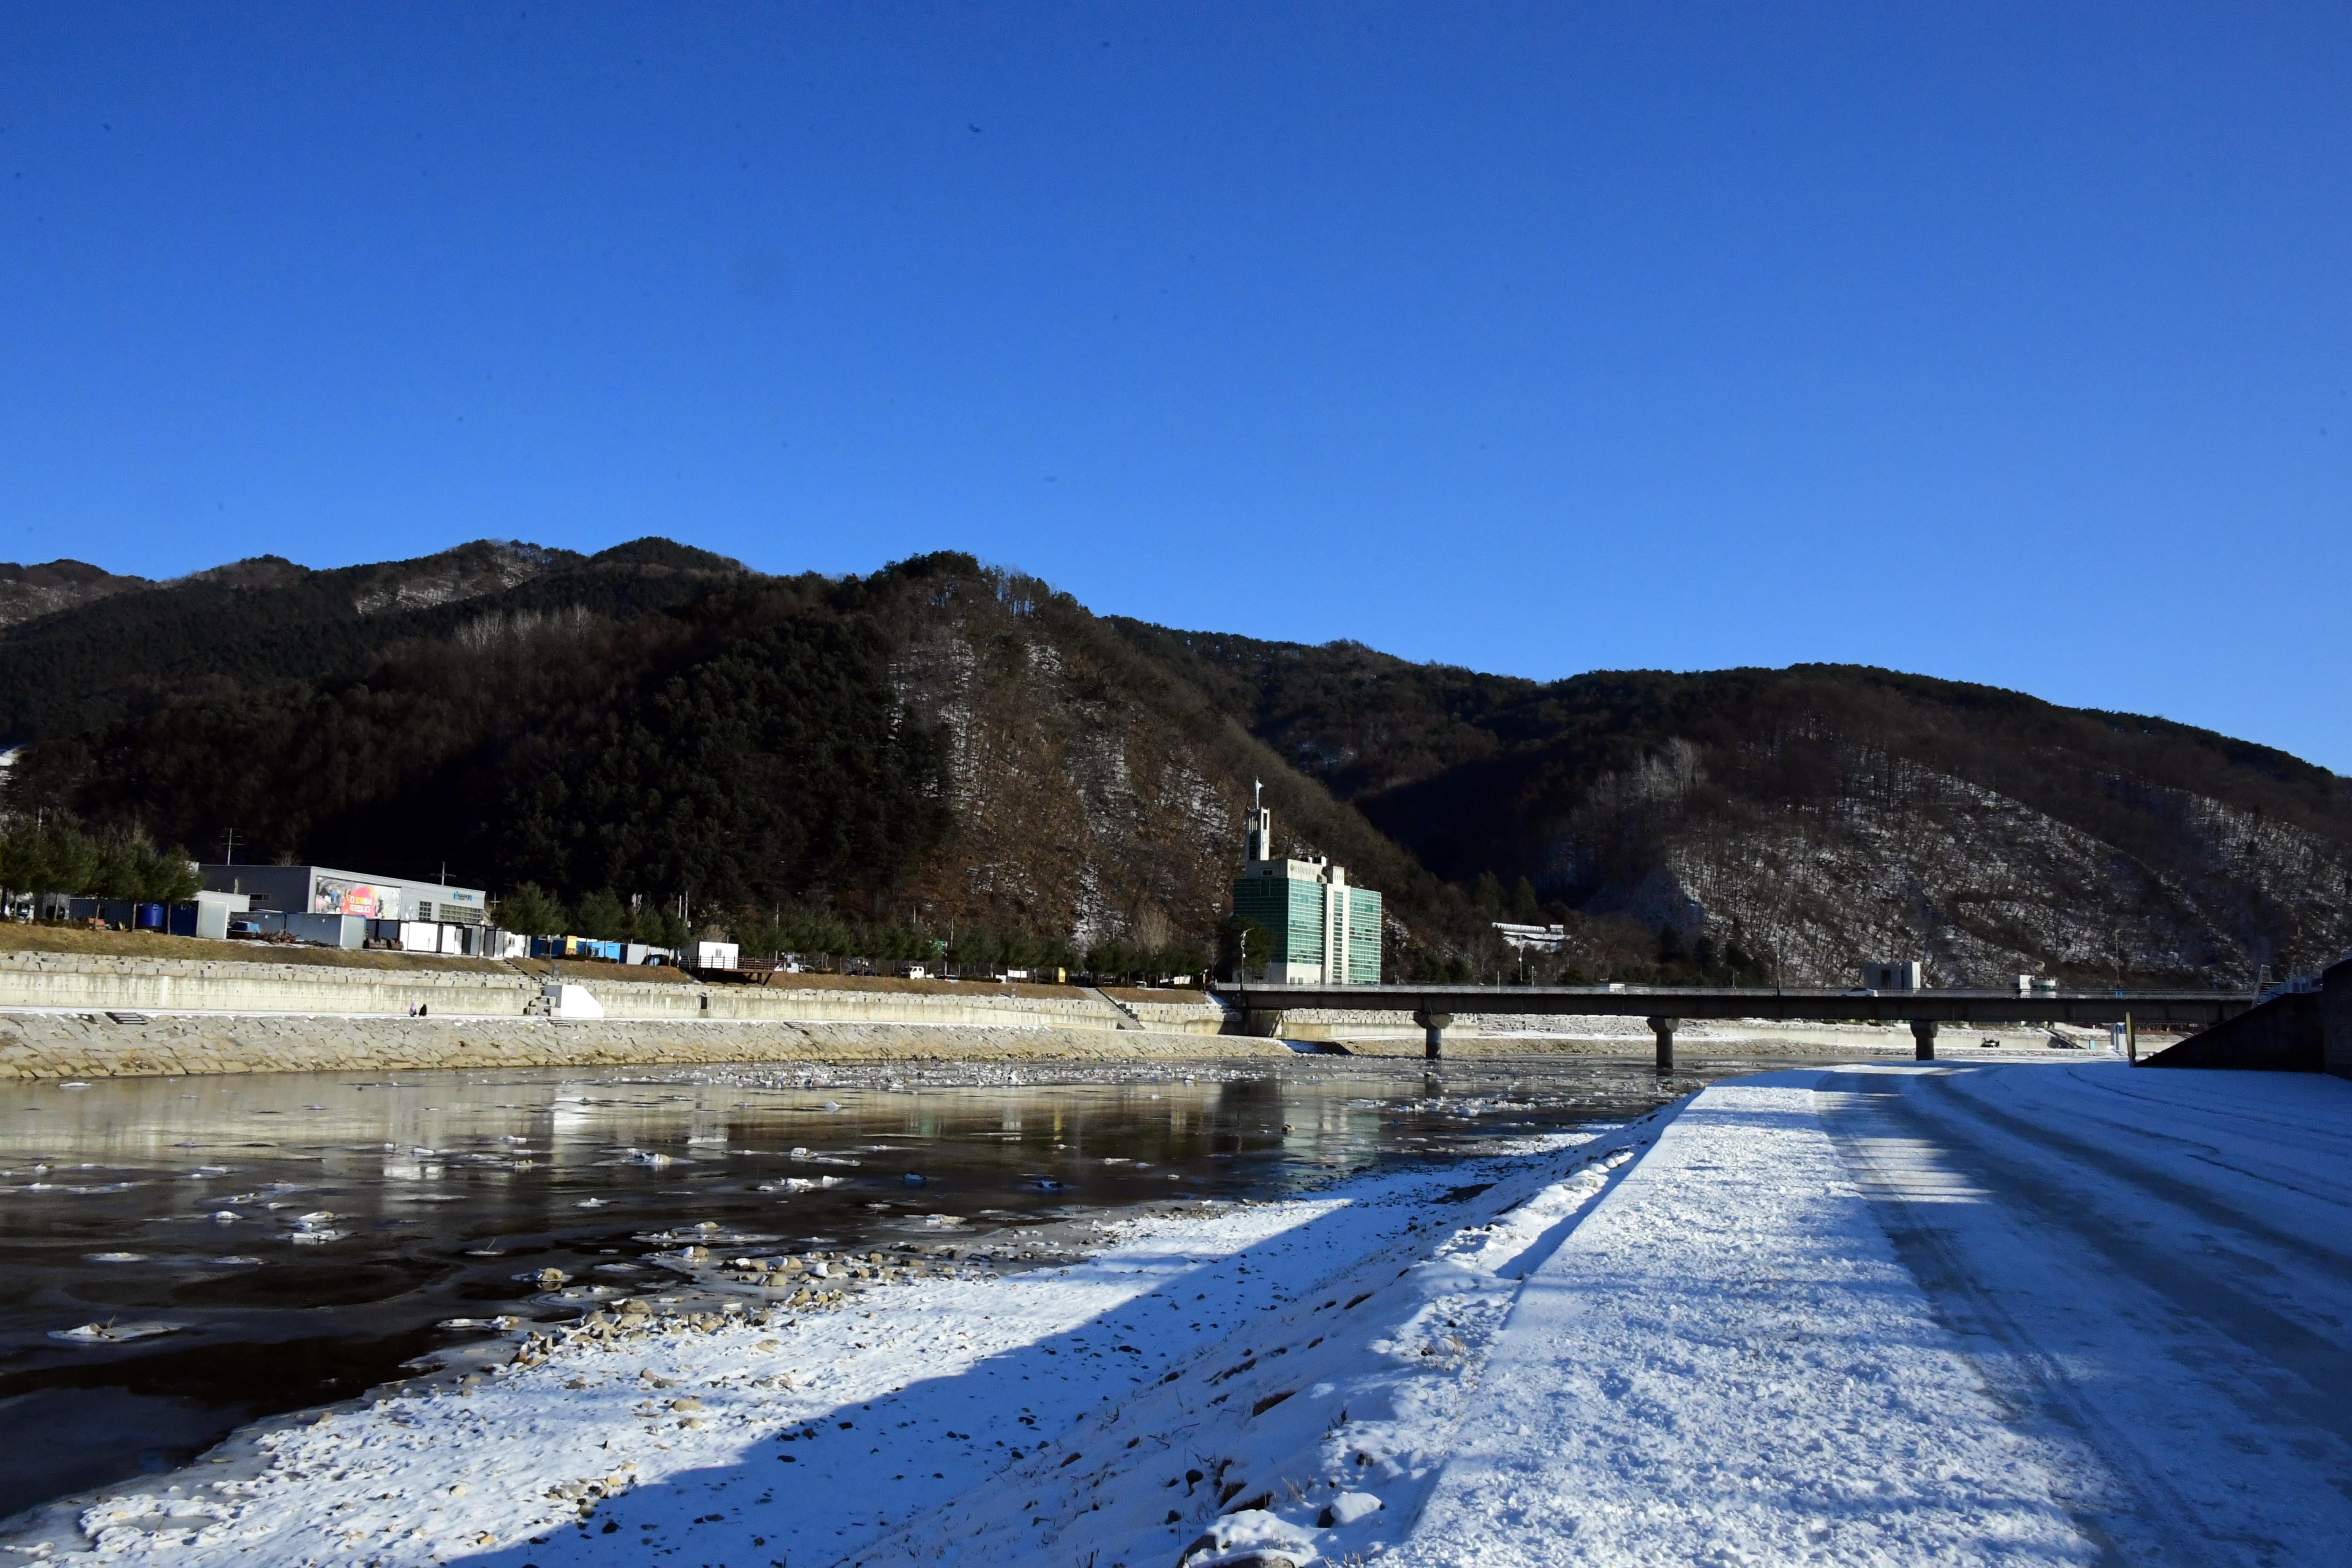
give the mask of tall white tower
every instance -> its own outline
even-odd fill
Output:
[[[1253,865],[1272,860],[1270,812],[1262,804],[1262,781],[1254,780],[1254,795],[1253,807],[1246,819],[1245,835],[1245,860]]]

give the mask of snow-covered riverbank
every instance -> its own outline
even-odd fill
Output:
[[[1653,1130],[1647,1121],[1581,1142],[1554,1139],[1516,1155],[1364,1179],[1293,1201],[1177,1209],[1102,1226],[1098,1255],[1081,1264],[984,1279],[919,1273],[810,1307],[845,1270],[777,1277],[776,1305],[740,1314],[625,1315],[535,1344],[497,1373],[266,1433],[253,1459],[110,1489],[51,1550],[167,1555],[180,1563],[643,1562],[675,1550],[697,1563],[892,1559],[950,1531],[965,1562],[1011,1561],[1043,1546],[1171,1557],[1202,1532],[1259,1525],[1287,1540],[1282,1518],[1370,1506],[1342,1492],[1377,1496],[1387,1510],[1339,1530],[1364,1550],[1394,1541],[1435,1469],[1484,1345],[1507,1311],[1516,1276]],[[1348,1405],[1349,1452],[1329,1463],[1333,1399]]]
[[[770,1272],[774,1306],[689,1321],[629,1313],[534,1346],[499,1373],[282,1428],[254,1458],[115,1489],[51,1545],[191,1563],[809,1565],[837,1563],[1187,1564],[1423,1563],[2320,1562],[2352,1561],[2351,1362],[2335,1346],[2352,1312],[2352,1086],[2307,1077],[2135,1071],[2117,1063],[1799,1069],[1725,1085],[1627,1127],[1437,1170],[1381,1174],[1280,1203],[1171,1207],[1103,1226],[1088,1261],[991,1279],[864,1262],[891,1279],[827,1301],[841,1268]]]
[[[2218,1563],[2280,1565],[2352,1563],[2352,1085],[2316,1075],[2141,1070],[2107,1061],[2083,1065],[1875,1067],[1790,1072],[1715,1087],[1687,1104],[1617,1188],[1528,1281],[1484,1371],[1469,1419],[1401,1560],[1414,1564]]]

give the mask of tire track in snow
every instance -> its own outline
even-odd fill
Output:
[[[2305,1204],[2300,1217],[2323,1222],[2313,1234],[2292,1234],[2147,1157],[2167,1134],[2160,1104],[2142,1109],[2158,1125],[2118,1125],[2080,1114],[2090,1086],[2065,1069],[1989,1067],[1851,1071],[1826,1079],[1831,1123],[1871,1191],[1890,1237],[2022,1426],[2076,1447],[2067,1487],[2086,1524],[2138,1561],[2279,1564],[2352,1560],[2352,1359],[2317,1325],[2352,1321],[2352,1294],[2341,1285],[2344,1232]],[[2228,1155],[2231,1121],[2207,1100],[2177,1107],[2180,1147],[2206,1143]],[[2234,1141],[2249,1144],[2273,1136],[2272,1117],[2249,1113]],[[2332,1162],[2340,1181],[2352,1143],[2345,1135]]]

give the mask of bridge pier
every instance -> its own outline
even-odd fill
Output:
[[[1453,1022],[1453,1015],[1433,1013],[1422,1010],[1414,1013],[1414,1021],[1424,1028],[1424,1058],[1433,1061],[1441,1059],[1444,1029]]]
[[[1647,1021],[1655,1037],[1656,1047],[1656,1074],[1662,1078],[1671,1076],[1675,1070],[1674,1045],[1678,1018],[1651,1016]]]
[[[1910,1027],[1915,1038],[1915,1060],[1930,1061],[1936,1059],[1935,1043],[1938,1031],[1938,1024],[1936,1020],[1915,1019],[1910,1021]]]

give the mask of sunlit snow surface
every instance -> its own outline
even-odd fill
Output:
[[[1472,1416],[1402,1559],[1412,1563],[2352,1563],[2352,1363],[2339,1347],[2352,1315],[2352,1084],[2307,1075],[2150,1071],[2098,1067],[1879,1068],[1787,1073],[1707,1090],[1526,1287],[1486,1369]]]
[[[1387,1173],[1295,1199],[1118,1221],[1091,1262],[996,1280],[919,1279],[772,1322],[577,1342],[471,1389],[388,1400],[277,1435],[267,1465],[208,1481],[204,1467],[111,1493],[58,1549],[162,1554],[175,1562],[815,1564],[835,1562],[1198,1563],[1276,1552],[1302,1563],[2333,1563],[2352,1561],[2352,1396],[2339,1325],[2351,1321],[2352,1085],[2314,1077],[1973,1064],[1793,1071],[1723,1086],[1628,1128],[1430,1172]]]

